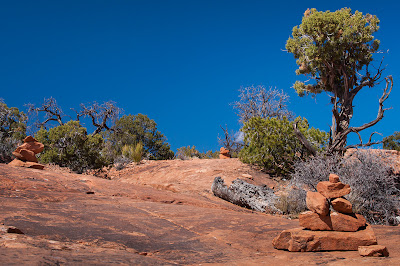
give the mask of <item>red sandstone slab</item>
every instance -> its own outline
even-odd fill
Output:
[[[329,205],[327,199],[321,194],[317,192],[313,192],[309,191],[307,193],[306,200],[306,204],[308,209],[320,215],[327,216],[329,213]]]
[[[275,249],[282,249],[294,252],[333,251],[358,250],[358,246],[368,246],[378,244],[372,228],[369,224],[365,229],[355,232],[318,231],[312,231],[301,228],[290,229],[282,231],[278,236],[273,239],[272,243]]]
[[[349,185],[341,183],[342,182],[333,183],[329,181],[322,181],[317,184],[317,191],[327,198],[329,199],[334,198],[338,198],[346,195],[350,193],[351,189]]]
[[[386,247],[382,245],[372,245],[370,246],[359,246],[358,249],[359,253],[361,256],[376,257],[388,257],[389,255],[389,253]]]
[[[327,216],[323,216],[318,214],[311,211],[300,213],[299,217],[299,221],[300,225],[307,229],[318,231],[334,231],[353,232],[357,231],[361,227],[365,226],[366,222],[365,218],[359,214],[345,214],[334,212]]]
[[[352,206],[352,204],[347,200],[343,198],[337,198],[333,200],[332,199],[331,204],[334,210],[338,211],[337,212],[350,214],[353,213]]]

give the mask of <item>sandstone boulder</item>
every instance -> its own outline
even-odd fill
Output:
[[[27,162],[29,161],[24,162],[24,161],[17,159],[15,159],[8,164],[8,165],[16,167],[22,167],[29,168],[40,169],[40,170],[44,169],[44,165],[38,163],[32,162]]]
[[[335,174],[330,174],[329,177],[329,182],[333,183],[337,183],[340,182],[339,176]]]
[[[388,257],[389,255],[389,253],[386,247],[382,245],[371,245],[369,246],[359,246],[358,249],[360,255],[363,256],[382,257]]]
[[[21,154],[26,161],[33,162],[38,162],[37,158],[35,157],[35,153],[33,151],[25,149],[21,149],[19,153]]]
[[[229,151],[229,150],[223,147],[220,148],[220,153],[219,158],[222,159],[227,159],[231,158]]]
[[[344,184],[341,182],[333,183],[329,181],[322,181],[317,184],[317,191],[327,198],[329,199],[334,198],[338,198],[346,195],[350,193],[351,192],[351,188],[348,184]]]
[[[309,191],[307,193],[306,200],[307,208],[312,211],[323,216],[325,216],[329,214],[329,205],[327,199],[321,194],[317,192],[313,192]]]
[[[332,199],[331,204],[334,210],[338,211],[337,212],[350,214],[353,213],[352,208],[352,204],[347,200],[343,198],[337,198],[333,200]]]
[[[371,226],[369,224],[365,229],[354,232],[345,232],[323,231],[315,231],[305,230],[302,228],[291,229],[282,231],[278,236],[274,238],[272,243],[275,249],[284,249],[290,251],[308,251],[306,252],[315,251],[334,251],[357,250],[359,246],[368,246],[377,244],[376,238]]]
[[[334,212],[327,216],[323,216],[311,211],[300,213],[299,217],[299,221],[300,225],[307,229],[315,231],[332,231],[355,232],[362,227],[366,225],[366,220],[362,215],[356,214],[345,214]]]

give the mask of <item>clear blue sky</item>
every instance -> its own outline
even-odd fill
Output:
[[[395,87],[385,106],[394,108],[385,113],[385,118],[372,129],[388,135],[400,129],[398,116],[400,106],[399,77],[399,15],[400,5],[398,1],[258,1],[254,0],[240,1],[227,0],[171,1],[134,0],[86,1],[17,1],[0,1],[1,54],[0,65],[0,96],[8,105],[17,107],[23,110],[26,103],[41,103],[45,97],[53,96],[64,110],[94,101],[100,102],[112,100],[128,114],[143,113],[155,120],[161,132],[165,134],[174,151],[181,146],[194,145],[201,151],[218,149],[217,136],[222,133],[219,126],[226,124],[233,130],[239,130],[236,114],[229,104],[238,99],[238,90],[241,86],[258,85],[272,86],[286,91],[290,96],[290,109],[299,115],[307,118],[311,125],[327,131],[331,120],[331,108],[325,95],[316,99],[298,97],[291,87],[296,79],[295,71],[296,65],[293,56],[282,51],[293,27],[301,23],[302,16],[307,7],[333,11],[345,7],[376,15],[381,21],[381,29],[375,35],[381,42],[381,50],[391,50],[385,55],[386,75],[393,74]],[[366,89],[356,98],[353,125],[359,125],[376,117],[377,103],[383,88],[383,83],[380,88]]]

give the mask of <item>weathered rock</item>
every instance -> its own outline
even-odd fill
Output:
[[[359,246],[358,249],[360,255],[362,256],[381,257],[388,257],[389,255],[389,253],[386,247],[382,245],[371,245],[369,246]]]
[[[317,184],[317,191],[327,198],[329,199],[334,198],[338,198],[346,195],[350,193],[351,189],[349,185],[348,184],[344,184],[340,182],[336,183],[333,183],[329,181],[322,181]]]
[[[332,199],[331,204],[334,210],[338,211],[337,212],[350,214],[353,213],[352,208],[352,204],[347,200],[343,198],[337,198],[333,200]]]
[[[35,157],[35,153],[32,151],[25,149],[21,149],[19,153],[21,154],[26,161],[33,162],[38,162],[37,158]]]
[[[24,143],[16,149],[16,152],[18,152],[22,149],[26,149],[32,151],[36,154],[42,152],[44,148],[44,145],[41,143],[36,141],[32,141],[30,142],[26,142]]]
[[[32,162],[25,162],[18,159],[15,159],[8,164],[8,165],[16,167],[22,167],[29,168],[40,169],[40,170],[44,169],[44,165],[38,163]]]
[[[220,148],[220,153],[219,158],[222,159],[227,159],[231,158],[229,151],[229,150],[223,147]]]
[[[224,180],[220,177],[216,177],[212,185],[211,189],[215,196],[219,197],[234,204],[251,209],[262,212],[274,213],[279,211],[274,205],[276,196],[274,195],[273,190],[265,186],[258,186],[250,184],[242,180],[238,179],[234,180],[230,186],[228,187],[224,184]]]
[[[307,193],[306,200],[306,204],[308,209],[318,214],[325,216],[329,214],[329,205],[327,199],[321,194],[317,192],[313,192],[309,191]]]
[[[282,231],[278,236],[273,239],[272,243],[274,248],[297,252],[298,251],[306,252],[315,251],[333,251],[358,250],[358,246],[368,246],[378,244],[372,228],[369,224],[365,229],[355,232],[346,232],[324,231],[312,231],[299,228],[291,229]]]
[[[345,214],[334,212],[327,216],[320,215],[311,211],[300,213],[299,217],[299,221],[300,225],[307,229],[315,231],[334,231],[355,232],[360,228],[366,225],[366,220],[362,215],[356,214]]]
[[[335,174],[330,174],[329,177],[329,182],[333,183],[337,183],[340,182],[339,176]]]

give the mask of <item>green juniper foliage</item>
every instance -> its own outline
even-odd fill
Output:
[[[114,128],[113,126],[114,131],[108,132],[106,138],[109,143],[109,148],[114,157],[122,154],[122,149],[124,145],[132,145],[138,143],[142,143],[144,156],[156,160],[172,159],[174,155],[173,151],[170,149],[170,145],[166,141],[166,137],[157,129],[157,125],[154,120],[149,119],[146,115],[140,114],[136,115],[125,115],[116,121]]]
[[[26,136],[26,123],[27,119],[26,115],[17,108],[13,107],[8,107],[0,98],[0,162],[6,163],[12,161],[12,157],[11,155],[13,151],[17,146],[20,141]]]
[[[69,121],[68,123],[49,129],[50,130],[41,129],[36,133],[35,138],[45,146],[44,150],[39,157],[39,161],[43,163],[53,163],[63,167],[67,167],[74,171],[81,173],[86,170],[100,168],[108,164],[107,162],[101,154],[101,151],[103,147],[103,140],[102,136],[98,134],[94,135],[88,135],[86,129],[80,125],[78,121]]]
[[[395,150],[400,151],[400,132],[395,132],[394,134],[384,138],[383,141],[383,147],[384,149]]]
[[[266,171],[272,174],[285,176],[292,172],[294,163],[296,159],[304,159],[310,154],[299,141],[294,132],[292,122],[285,117],[279,119],[274,117],[265,119],[258,117],[254,117],[244,124],[244,126],[241,130],[244,134],[244,140],[245,146],[240,153],[240,158],[243,162],[257,165]],[[294,120],[298,123],[298,128],[313,146],[318,150],[322,150],[326,144],[328,137],[326,133],[314,128],[309,128],[308,120],[299,117]]]
[[[286,47],[287,51],[293,54],[299,67],[295,73],[299,75],[304,75],[308,78],[308,82],[296,81],[294,87],[299,96],[311,94],[315,95],[325,91],[330,95],[333,106],[333,122],[331,128],[330,144],[328,148],[328,152],[342,151],[346,148],[347,135],[352,132],[358,132],[375,124],[382,119],[384,110],[381,103],[389,96],[388,86],[390,81],[393,85],[391,77],[386,80],[387,86],[380,101],[380,108],[377,119],[359,127],[349,127],[350,121],[353,115],[353,99],[363,87],[373,87],[379,83],[383,69],[371,67],[370,64],[373,60],[373,54],[378,51],[380,41],[374,38],[373,34],[379,29],[379,21],[377,17],[369,14],[365,15],[358,11],[353,12],[348,7],[332,12],[328,11],[324,12],[313,9],[305,11],[301,25],[293,27],[292,36],[287,40]],[[370,72],[376,69],[375,73]]]

